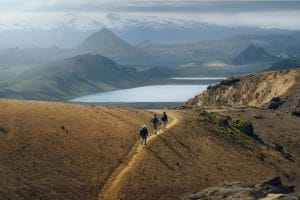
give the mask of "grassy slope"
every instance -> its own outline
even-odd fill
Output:
[[[150,113],[142,110],[134,110],[122,108],[87,106],[45,102],[6,100],[0,100],[1,113],[0,124],[0,145],[1,149],[0,174],[0,195],[6,199],[96,199],[99,194],[101,188],[111,174],[121,163],[126,162],[125,158],[138,139],[138,130],[141,124],[149,121]],[[121,199],[175,199],[184,194],[218,184],[223,181],[242,181],[248,183],[256,183],[264,179],[279,175],[288,183],[299,184],[296,179],[298,162],[289,161],[278,152],[238,131],[211,123],[196,110],[178,110],[170,112],[172,117],[177,116],[179,123],[163,134],[158,136],[143,150],[126,176],[122,178],[120,186],[116,189],[115,194]],[[292,135],[280,134],[280,138],[265,131],[263,139],[270,137],[283,141]],[[284,122],[273,128],[280,132],[286,130],[284,123],[292,119],[286,118]],[[264,126],[255,124],[259,134]],[[296,137],[294,141],[297,148],[299,142]],[[298,128],[288,127],[294,130],[296,135]],[[234,118],[244,118],[237,114]],[[298,156],[294,154],[296,161]]]
[[[5,100],[0,100],[1,113],[0,122],[0,158],[0,199],[96,199],[100,189],[113,169],[117,166],[135,143],[138,138],[138,131],[142,123],[149,121],[150,116],[149,112],[126,109],[121,109],[109,107],[96,107],[44,102]]]
[[[197,112],[190,110],[185,111],[178,111],[178,115],[181,116],[179,124],[164,134],[159,136],[156,141],[145,149],[143,156],[137,163],[134,168],[121,183],[121,187],[116,192],[119,199],[177,199],[184,194],[189,192],[196,191],[212,186],[224,181],[241,181],[254,184],[264,179],[279,175],[283,177],[285,182],[293,182],[289,180],[282,174],[288,173],[288,168],[295,167],[295,163],[288,161],[277,152],[244,135],[239,135],[243,140],[236,139],[236,136],[229,136],[223,132],[223,128],[219,129],[214,125],[207,123]],[[269,160],[265,161],[260,158],[262,154],[267,155]],[[280,165],[284,163],[287,165]]]

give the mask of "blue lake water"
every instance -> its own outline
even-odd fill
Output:
[[[208,85],[198,84],[194,85],[156,85],[140,87],[105,92],[84,96],[71,100],[73,102],[96,103],[119,102],[184,102],[198,94],[202,92],[206,89]]]

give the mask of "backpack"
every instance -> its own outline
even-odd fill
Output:
[[[145,137],[148,135],[148,132],[146,128],[142,128],[141,130],[140,128],[140,136],[144,138]]]
[[[157,117],[152,117],[151,121],[154,125],[155,124],[159,123],[159,121]]]
[[[163,115],[161,118],[162,121],[167,121],[167,115]]]

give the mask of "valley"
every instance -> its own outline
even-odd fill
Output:
[[[253,200],[300,200],[300,1],[264,0],[243,1],[233,0],[118,0],[114,1],[78,0],[49,0],[45,1],[29,0],[1,0],[0,9],[0,200]]]
[[[147,110],[118,107],[91,105],[82,105],[48,102],[1,99],[0,104],[2,109],[0,121],[1,153],[1,180],[0,195],[5,199],[113,199],[171,199],[182,198],[187,194],[193,191],[198,191],[217,184],[228,181],[242,181],[250,185],[275,176],[280,176],[285,185],[296,185],[295,192],[299,194],[299,134],[298,117],[291,114],[295,109],[294,98],[298,98],[299,93],[294,91],[299,85],[299,79],[296,78],[292,85],[279,95],[288,94],[285,102],[276,110],[265,108],[263,104],[257,104],[254,108],[250,100],[242,105],[238,104],[209,105],[214,103],[213,99],[219,97],[211,95],[211,99],[206,102],[207,106],[202,106],[194,100],[206,101],[208,91],[190,101],[184,106],[160,110]],[[167,130],[155,136],[151,127],[150,120],[152,113],[160,115],[163,111],[167,112],[170,118],[170,123]],[[277,76],[277,80],[291,78],[300,73],[298,69],[284,72],[269,72],[256,75],[250,79],[259,81],[258,77]],[[138,133],[139,128],[145,123],[149,127],[150,135],[147,146],[141,146]],[[259,96],[259,101],[268,103],[270,99],[266,96]],[[246,85],[248,77],[242,77],[239,84]],[[226,87],[233,87],[229,85],[224,87],[220,92],[226,93]],[[277,85],[271,84],[265,87],[271,89]],[[261,85],[260,81],[252,82],[254,84]],[[242,89],[233,89],[242,93]],[[231,95],[226,94],[230,99]]]
[[[233,76],[271,70],[291,68],[298,66],[298,43],[297,34],[293,35],[251,36],[239,36],[211,41],[203,41],[192,44],[168,44],[160,45],[149,43],[145,43],[134,46],[123,40],[106,27],[94,33],[73,49],[61,49],[57,47],[46,49],[37,48],[25,49],[15,48],[0,50],[0,97],[13,98],[22,98],[34,100],[45,100],[66,101],[83,96],[101,92],[162,84],[169,84],[173,82],[170,78],[175,77],[207,77],[214,76],[218,77]],[[275,46],[274,40],[278,41]]]

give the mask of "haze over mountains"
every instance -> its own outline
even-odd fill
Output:
[[[108,29],[104,28],[99,31],[94,33],[86,39],[79,42],[77,47],[73,49],[61,49],[57,47],[48,49],[35,48],[27,49],[12,48],[0,51],[1,64],[9,65],[24,64],[37,64],[44,63],[55,60],[82,54],[89,53],[95,54],[96,53],[112,58],[121,64],[166,66],[175,67],[179,65],[194,62],[199,63],[203,62],[220,61],[230,63],[235,57],[249,46],[254,45],[262,47],[271,55],[275,56],[281,54],[287,54],[291,56],[299,57],[300,52],[299,48],[300,38],[300,33],[287,34],[283,35],[254,35],[234,36],[229,38],[192,43],[165,45],[163,43],[157,44],[150,41],[141,43],[135,46],[123,40]]]
[[[119,37],[109,29],[104,28],[94,33],[84,40],[75,49],[45,48],[39,48],[23,49],[15,48],[0,50],[0,95],[4,97],[12,97],[36,99],[47,99],[64,100],[96,92],[145,85],[155,81],[159,82],[165,82],[172,76],[228,76],[263,71],[278,63],[283,62],[283,57],[293,57],[296,66],[300,56],[300,38],[298,33],[282,35],[269,35],[235,36],[228,38],[187,44],[156,44],[150,41],[145,42],[135,45],[131,44]],[[91,77],[90,70],[97,74],[97,79]],[[292,62],[282,68],[296,67]],[[125,65],[128,67],[119,67]]]
[[[141,21],[137,21],[131,20],[132,23],[129,23],[122,28],[108,28],[119,36],[132,44],[138,44],[148,40],[156,44],[192,43],[209,40],[222,39],[238,35],[260,35],[283,34],[293,33],[295,32],[283,29],[266,29],[254,27],[229,27],[204,23],[186,22],[176,23],[171,21],[155,22],[149,23]],[[51,48],[55,46],[62,48],[67,48],[71,49],[76,47],[85,39],[105,26],[96,22],[93,24],[91,29],[85,30],[79,29],[76,25],[77,18],[71,18],[69,21],[51,29],[34,29],[16,28],[13,30],[6,30],[0,31],[0,49],[13,48]],[[111,13],[107,15],[107,18],[114,19],[119,19],[120,16]]]

